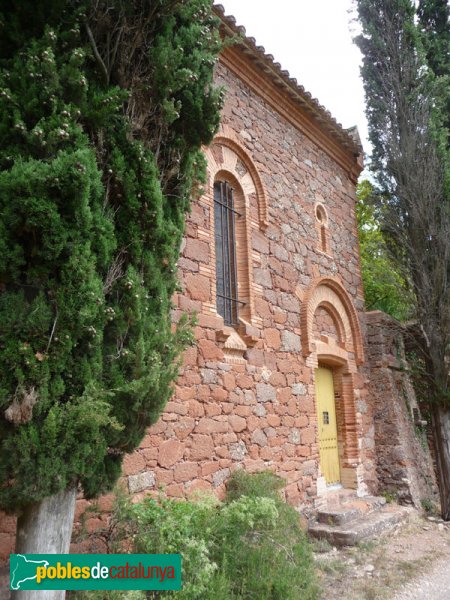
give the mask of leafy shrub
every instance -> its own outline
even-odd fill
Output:
[[[98,591],[78,592],[68,592],[67,595],[71,600],[140,600],[146,600],[145,592],[136,590],[124,591],[126,590],[110,591],[104,591],[96,590]]]
[[[396,492],[391,490],[384,490],[381,492],[381,496],[385,498],[386,502],[386,503],[390,504],[397,501],[398,497]]]
[[[280,491],[285,485],[285,481],[280,477],[269,471],[263,471],[258,473],[248,474],[244,469],[237,469],[231,476],[226,483],[227,495],[226,502],[230,502],[243,496],[256,497],[267,497],[272,498],[278,501],[280,498]]]
[[[421,499],[421,504],[423,511],[429,515],[433,515],[433,514],[437,515],[439,514],[439,510],[437,505],[435,501],[430,498],[425,498]]]
[[[129,499],[119,498],[114,517],[119,525],[114,530],[115,538],[110,546],[119,552],[125,546],[137,553],[181,553],[183,569],[183,589],[178,592],[147,592],[145,597],[184,600],[315,600],[319,595],[314,580],[314,567],[310,545],[300,526],[297,512],[282,500],[279,491],[284,481],[270,473],[248,474],[238,470],[229,480],[225,502],[220,503],[213,497],[204,497],[195,501],[182,501],[164,498],[157,500],[148,497],[138,504],[132,504]],[[87,593],[81,594],[76,598],[117,600],[110,592],[104,592],[102,596],[91,596]]]
[[[279,493],[284,484],[284,480],[269,472],[263,472],[251,475],[242,470],[236,470],[228,481],[226,501],[229,507],[250,499],[259,502],[270,502],[277,513],[274,521],[266,520],[265,527],[253,527],[247,521],[247,526],[236,527],[223,547],[223,558],[227,566],[227,572],[234,576],[233,589],[236,594],[235,598],[266,600],[311,600],[317,597],[318,591],[314,581],[314,569],[311,548],[304,532],[300,526],[299,517],[294,508],[284,502]]]

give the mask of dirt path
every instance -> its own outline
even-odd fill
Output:
[[[450,596],[450,568],[449,570],[450,559],[447,557],[434,566],[432,571],[418,578],[402,587],[402,591],[395,596],[394,600],[449,600]]]
[[[415,515],[408,523],[387,536],[373,542],[363,543],[356,547],[337,550],[320,543],[315,545],[316,550],[315,555],[323,589],[323,600],[345,599],[350,600],[450,600],[450,524],[444,524],[438,519],[431,520]]]

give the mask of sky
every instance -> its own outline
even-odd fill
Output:
[[[357,29],[353,0],[224,0],[220,4],[224,5],[226,15],[233,15],[236,19],[237,24],[245,27],[247,36],[255,37],[257,44],[265,47],[266,53],[272,54],[275,60],[328,110],[336,120],[346,128],[357,125],[366,153],[370,152],[365,114],[363,85],[359,72],[362,54],[351,40]]]

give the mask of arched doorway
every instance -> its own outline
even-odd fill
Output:
[[[333,371],[328,367],[319,365],[315,372],[316,407],[317,411],[318,434],[320,465],[320,469],[327,486],[336,485],[341,483],[341,471],[338,440],[337,421],[336,407],[333,375]]]
[[[355,377],[359,366],[363,361],[363,348],[358,316],[351,299],[337,278],[318,278],[308,289],[303,299],[301,313],[303,349],[307,365],[313,369],[314,377],[317,426],[317,442],[319,461],[317,483],[317,494],[321,495],[337,485],[363,492],[363,484],[359,475],[360,468],[359,443],[359,429],[355,405]]]

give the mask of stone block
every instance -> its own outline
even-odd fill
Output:
[[[213,457],[214,453],[214,444],[212,438],[208,435],[198,434],[194,434],[190,437],[191,445],[189,452],[189,456],[191,460],[198,460],[209,459]]]
[[[263,447],[267,445],[267,443],[268,443],[266,434],[260,429],[257,429],[253,432],[252,437],[252,441],[259,446]]]
[[[230,449],[230,457],[234,460],[238,461],[242,461],[248,453],[248,452],[247,448],[245,444],[242,440],[235,444],[231,444]]]
[[[169,468],[173,465],[183,457],[184,451],[184,445],[180,441],[171,439],[164,442],[160,445],[158,455],[158,463],[163,467]]]
[[[224,483],[229,476],[230,474],[230,470],[229,468],[225,468],[214,473],[213,476],[213,487],[217,487]]]
[[[123,463],[123,473],[126,475],[134,475],[145,469],[146,463],[145,459],[142,454],[137,451],[133,452],[133,453],[125,455]]]
[[[184,250],[184,257],[190,259],[194,261],[202,262],[208,264],[210,260],[209,246],[206,242],[196,239],[187,239]]]
[[[212,418],[205,417],[200,419],[195,431],[200,434],[207,433],[205,434],[216,433],[223,433],[229,431],[229,425],[227,421],[222,421],[216,420]]]
[[[208,369],[204,368],[206,369],[200,369],[201,378],[203,383],[208,384],[216,384],[217,382],[217,378],[218,376],[216,371],[212,369]]]
[[[223,361],[223,353],[222,349],[218,346],[217,342],[205,339],[199,340],[198,346],[201,354],[205,360],[210,361]]]
[[[292,385],[292,393],[295,395],[300,395],[302,396],[307,394],[307,386],[303,383],[299,382],[301,383],[296,383]]]
[[[288,330],[284,330],[281,335],[282,344],[281,346],[281,350],[289,352],[301,352],[301,345],[300,336]]]
[[[199,466],[197,462],[184,462],[176,465],[174,469],[174,478],[176,482],[184,482],[192,480],[198,477],[199,470]]]
[[[170,413],[175,413],[179,415],[186,415],[188,411],[188,407],[184,404],[172,401],[170,401],[166,404],[165,408],[165,412]]]
[[[280,348],[281,342],[281,338],[279,330],[274,328],[267,328],[264,332],[266,343],[268,347],[277,350]]]
[[[234,432],[239,432],[243,431],[246,427],[247,423],[245,419],[237,415],[232,415],[228,417],[228,421],[231,427]]]
[[[300,431],[296,428],[292,428],[289,434],[289,439],[290,443],[295,444],[297,445],[301,443],[301,436]]]
[[[155,480],[155,475],[153,471],[146,471],[136,475],[132,475],[128,477],[128,485],[130,493],[137,493],[154,486],[156,481]]]
[[[276,391],[275,387],[270,384],[266,383],[258,383],[256,386],[256,393],[257,401],[261,402],[265,402],[274,401],[276,398]]]

